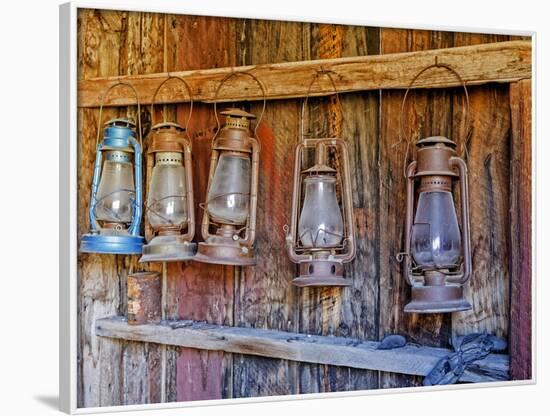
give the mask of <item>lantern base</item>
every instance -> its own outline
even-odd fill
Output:
[[[204,263],[241,266],[251,266],[256,264],[256,261],[254,257],[254,251],[252,248],[244,247],[237,243],[232,241],[228,244],[222,243],[199,242],[197,254],[193,258],[193,260]]]
[[[444,285],[422,286],[411,287],[411,302],[405,306],[404,311],[408,313],[442,313],[464,311],[472,309],[471,304],[463,297],[463,287],[460,285],[453,285],[448,284]]]
[[[140,236],[126,235],[112,235],[90,234],[84,234],[81,239],[80,252],[85,253],[112,254],[126,254],[130,255],[142,253],[144,238]]]
[[[292,284],[299,287],[339,287],[350,286],[351,283],[343,277],[344,270],[343,263],[329,260],[316,259],[316,260],[302,262],[299,264],[300,272],[300,276],[292,280]]]
[[[183,241],[178,234],[177,236],[158,236],[152,239],[150,243],[143,246],[143,254],[139,261],[140,263],[149,262],[171,262],[191,260],[194,256],[197,250],[197,244],[192,242]]]

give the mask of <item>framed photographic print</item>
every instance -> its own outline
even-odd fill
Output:
[[[281,400],[332,394],[371,394],[386,389],[430,389],[533,382],[532,313],[532,123],[533,33],[491,33],[473,30],[371,26],[230,16],[195,15],[177,7],[146,10],[75,2],[61,5],[61,247],[61,405],[66,412],[89,413],[103,410],[191,406],[234,399]]]

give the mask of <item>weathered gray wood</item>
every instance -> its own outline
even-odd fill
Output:
[[[261,147],[259,171],[258,212],[263,212],[258,217],[256,224],[255,254],[258,261],[255,267],[238,268],[235,281],[234,302],[234,324],[242,327],[267,328],[288,331],[298,331],[296,312],[297,290],[290,284],[295,274],[295,265],[290,261],[286,252],[283,228],[289,222],[290,200],[288,196],[292,191],[292,181],[293,147],[296,141],[300,108],[298,101],[282,100],[269,103],[258,131]],[[310,59],[309,34],[309,24],[292,22],[242,19],[238,25],[237,65],[257,65],[305,60]],[[252,397],[298,393],[297,372],[297,362],[233,354],[233,397]],[[261,102],[250,104],[248,110],[258,116],[261,112]],[[247,77],[235,77],[228,85]],[[276,36],[279,40],[276,46],[272,42]]]
[[[222,351],[304,362],[325,364],[425,376],[439,360],[451,351],[447,349],[409,345],[402,348],[390,350],[377,350],[378,342],[357,340],[348,338],[299,334],[281,331],[223,326],[190,321],[165,321],[157,325],[144,325],[136,326],[128,325],[124,317],[115,316],[96,321],[95,331],[98,336],[135,341],[150,342],[213,351]],[[476,362],[478,370],[474,375],[470,372],[464,374],[460,381],[494,381],[507,379],[508,367],[508,355],[493,354]]]
[[[286,99],[306,96],[312,74],[320,70],[331,70],[335,75],[338,92],[346,92],[385,89],[404,89],[419,70],[435,62],[436,57],[442,62],[452,66],[461,74],[467,85],[478,85],[490,82],[508,82],[531,77],[531,41],[521,40],[455,48],[391,54],[269,64],[175,72],[170,74],[186,78],[192,88],[195,101],[208,101],[213,99],[220,81],[232,71],[248,71],[262,80],[266,86],[266,94],[269,99]],[[78,105],[82,107],[97,107],[103,92],[111,85],[121,80],[129,81],[136,86],[142,104],[149,104],[156,87],[168,76],[166,72],[145,75],[122,77],[117,76],[79,81]],[[218,101],[261,100],[263,95],[252,78],[242,77],[241,81],[228,85],[218,97]],[[443,71],[432,71],[415,84],[416,88],[452,87],[462,85],[453,75]],[[185,90],[175,87],[170,90],[158,93],[157,102],[162,103],[187,102],[189,98]],[[107,100],[106,105],[125,105],[134,102],[127,89],[119,89]],[[331,95],[334,89],[329,80],[322,80],[309,91],[311,96]]]
[[[123,297],[120,285],[124,262],[124,256],[103,256],[95,254],[81,254],[78,259],[78,330],[79,334],[78,367],[79,390],[77,400],[78,407],[91,407],[122,404],[122,388],[123,370],[120,364],[122,359],[122,342],[96,337],[93,330],[96,318],[123,313],[121,302]],[[123,28],[124,13],[117,11],[83,10],[78,13],[79,36],[78,41],[78,53],[79,57],[78,74],[79,79],[117,74],[120,68],[120,39]],[[88,231],[88,211],[93,168],[95,156],[95,136],[98,113],[95,109],[79,109],[78,116],[78,236]],[[119,116],[119,109],[109,109],[103,114],[106,118]]]
[[[299,332],[317,335],[351,337],[359,340],[376,339],[378,335],[377,321],[378,309],[378,228],[377,224],[378,200],[377,194],[378,182],[378,151],[379,91],[368,91],[340,95],[339,100],[334,96],[309,99],[306,111],[306,124],[314,137],[343,137],[349,146],[354,215],[354,223],[356,228],[357,253],[354,260],[346,266],[346,276],[351,286],[346,288],[298,288]],[[324,24],[312,24],[309,44],[311,48],[311,59],[327,59],[380,54],[379,29],[356,26],[347,26]],[[299,393],[308,393],[378,389],[378,372],[352,368],[304,363],[299,363]],[[318,77],[315,84],[325,78]],[[342,160],[335,160],[338,165]]]
[[[531,194],[532,184],[531,138],[532,124],[531,120],[532,104],[532,89],[530,81],[522,81],[510,85],[511,123],[511,148],[510,211],[509,215],[510,227],[510,240],[512,247],[518,248],[510,252],[511,291],[511,300],[509,341],[511,360],[510,372],[512,379],[519,380],[531,379],[532,374],[532,321],[531,317],[532,305],[532,279],[531,270],[532,225],[531,216],[532,198]]]

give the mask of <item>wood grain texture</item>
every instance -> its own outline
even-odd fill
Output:
[[[95,330],[100,336],[160,343],[200,349],[202,354],[211,351],[223,351],[248,354],[242,358],[250,360],[250,355],[255,355],[289,360],[386,371],[423,376],[429,373],[437,362],[452,351],[446,349],[411,345],[393,349],[378,349],[379,343],[372,341],[364,341],[348,337],[321,336],[298,334],[292,332],[216,325],[185,320],[179,321],[164,321],[159,324],[129,325],[124,317],[116,316],[97,320]],[[479,371],[462,375],[461,381],[491,381],[507,379],[508,365],[508,355],[493,354],[475,362]],[[266,388],[260,384],[270,377],[248,371],[251,385],[244,387],[247,394],[259,393]],[[265,362],[253,361],[259,368],[253,366],[248,368],[268,373],[279,367],[275,360]],[[336,368],[323,366],[327,383],[337,385]],[[211,376],[204,379],[190,379],[188,384],[191,389],[195,384],[216,382],[215,374],[205,374]],[[284,383],[278,386],[273,386],[273,390],[284,395]],[[213,366],[205,366],[211,370]],[[345,388],[346,384],[339,386]]]
[[[123,20],[123,29],[121,33],[121,60],[119,64],[119,72],[131,75],[139,75],[163,70],[164,48],[164,18],[159,14],[135,12],[128,12]],[[129,343],[123,346],[122,368],[124,373],[123,382],[123,404],[134,404],[157,403],[162,401],[162,374],[161,370],[163,353],[162,349],[159,345],[139,343]],[[148,107],[142,107],[141,117],[143,129],[143,138],[147,135],[150,128],[151,115]],[[139,264],[138,268],[162,272],[162,264]],[[148,190],[148,176],[144,175],[142,183],[142,189]],[[135,117],[135,107],[127,107],[127,115]],[[121,294],[126,302],[126,289]]]
[[[465,50],[436,52],[434,48],[475,45],[492,51],[475,56],[477,70],[465,72],[471,83],[487,82],[491,73],[504,82],[511,72],[522,79],[531,77],[530,40],[511,44],[502,36],[204,17],[84,10],[79,15],[79,79],[83,86],[95,88],[87,105],[97,105],[97,93],[119,75],[141,82],[145,102],[167,73],[197,73],[198,96],[207,101],[227,67],[246,66],[270,73],[261,76],[276,100],[270,101],[258,132],[262,143],[257,250],[258,265],[247,269],[199,264],[138,265],[136,257],[79,255],[78,406],[92,406],[397,387],[418,385],[424,372],[388,373],[396,367],[349,367],[349,362],[320,361],[298,362],[295,349],[303,332],[341,337],[360,344],[399,331],[411,341],[435,347],[448,347],[450,337],[479,330],[509,337],[512,378],[530,378],[530,103],[529,81],[469,87],[474,127],[468,147],[475,274],[465,290],[475,309],[469,312],[442,316],[405,315],[402,310],[410,295],[394,257],[402,245],[404,210],[403,145],[393,146],[397,139],[397,122],[403,91],[377,91],[378,88],[403,88],[423,64],[432,63],[437,52],[440,61],[454,65]],[[357,258],[345,268],[352,285],[345,289],[298,290],[290,285],[296,267],[287,258],[282,227],[288,222],[294,147],[297,139],[301,100],[287,99],[294,93],[287,82],[273,82],[285,69],[299,67],[290,84],[301,83],[303,95],[318,62],[294,63],[313,58],[337,59],[338,84],[343,90],[374,89],[370,91],[341,94],[341,114],[332,98],[311,99],[311,124],[319,132],[341,132],[350,145],[354,213],[358,244]],[[269,347],[270,355],[255,355],[258,338],[230,342],[206,336],[211,349],[199,350],[185,341],[160,345],[164,341],[124,334],[125,340],[96,336],[96,319],[126,313],[126,274],[143,269],[164,272],[164,316],[170,319],[189,319],[250,330],[280,330],[296,339]],[[441,133],[457,141],[462,155],[466,126],[463,114],[464,98],[451,75],[436,71],[418,84],[452,88],[412,92],[405,110],[406,131],[414,138]],[[79,234],[86,233],[98,109],[78,108],[78,218]],[[193,168],[198,222],[203,214],[197,204],[205,199],[211,140],[215,125],[212,104],[197,103],[190,127],[193,143]],[[179,103],[158,105],[156,110],[185,125],[189,107],[177,93],[160,101]],[[241,76],[224,88],[228,96],[258,100],[256,87]],[[314,86],[315,94],[331,95],[331,84],[323,77]],[[130,108],[106,108],[105,118],[133,114]],[[469,372],[464,380],[483,381],[484,367]],[[148,106],[142,110],[145,134],[152,124]],[[253,102],[242,106],[259,116],[261,103]],[[398,68],[383,75],[372,67]],[[456,68],[471,67],[473,55]],[[339,357],[339,347],[327,355]],[[340,72],[340,68],[355,68],[350,72]],[[126,99],[116,94],[114,103]]]
[[[187,79],[193,89],[196,101],[208,101],[213,99],[218,83],[228,74],[235,70],[250,71],[266,83],[268,99],[285,99],[305,96],[312,74],[321,69],[334,71],[339,92],[347,92],[382,89],[405,89],[412,77],[424,67],[435,62],[435,57],[457,69],[468,85],[477,85],[492,82],[508,82],[531,77],[531,47],[529,41],[514,41],[509,43],[500,42],[493,44],[441,50],[367,57],[354,57],[304,62],[295,62],[260,65],[249,65],[237,68],[231,67],[193,71],[179,71],[174,74]],[[79,82],[78,106],[96,107],[103,91],[120,78],[112,77]],[[218,101],[251,100],[262,100],[261,94],[252,81],[243,78],[241,82],[227,89],[218,97]],[[121,78],[134,84],[138,90],[142,103],[149,103],[157,86],[166,77],[167,73],[157,73],[145,76]],[[452,87],[462,85],[453,75],[443,71],[436,71],[419,81],[417,87]],[[215,56],[230,57],[231,49],[198,47],[193,47],[188,53],[211,59],[215,51],[224,53]],[[331,95],[333,90],[331,83],[327,80],[318,83],[311,92],[312,96]],[[107,101],[107,105],[128,105],[128,93],[121,89]],[[168,93],[158,95],[159,102],[172,103],[188,101],[188,97]],[[269,49],[284,48],[280,42],[275,48],[271,44]],[[213,39],[209,41],[222,42],[225,38]],[[287,23],[292,26],[298,23]]]
[[[78,405],[82,407],[156,402],[160,401],[160,375],[158,368],[161,353],[159,345],[114,342],[98,339],[92,329],[94,320],[115,312],[126,313],[126,281],[128,273],[148,268],[138,265],[136,256],[125,256],[81,254],[79,258],[79,290],[80,344],[79,349],[80,361]],[[154,63],[149,66],[147,62],[140,59],[145,43],[158,43],[159,30],[150,30],[145,28],[160,26],[158,15],[109,11],[81,10],[79,14],[80,29],[79,44],[79,79],[104,75],[133,74],[162,70],[162,66]],[[80,109],[79,116],[79,236],[88,230],[88,212],[92,174],[95,157],[95,140],[98,122],[96,109]],[[114,108],[105,110],[103,121],[118,116],[135,116],[134,109]],[[142,115],[147,120],[147,110]]]
[[[530,81],[522,81],[510,85],[511,130],[510,221],[510,256],[511,302],[509,335],[510,355],[510,368],[511,378],[515,380],[532,379],[532,316],[531,263],[532,229],[533,225],[531,219],[532,199],[531,195],[532,185],[531,181],[532,167],[531,159],[532,151],[531,145],[532,117],[532,90]]]
[[[291,282],[295,275],[295,266],[288,258],[285,247],[284,225],[289,223],[290,200],[288,196],[292,191],[293,146],[296,142],[298,130],[299,102],[285,100],[278,102],[269,102],[258,132],[261,145],[258,205],[257,237],[255,243],[257,266],[242,269],[236,282],[234,313],[236,326],[278,329],[292,331],[298,331],[295,304],[297,293]],[[309,34],[309,24],[258,20],[258,21],[243,20],[239,26],[238,64],[244,65],[288,62],[309,58],[309,49],[307,41]],[[266,358],[235,355],[233,362],[233,385],[234,397],[291,394],[298,393],[296,363]],[[262,104],[249,105],[249,110],[259,117]]]
[[[190,262],[186,264],[168,264],[168,273],[176,282],[179,300],[178,307],[178,317],[185,319],[196,319],[214,323],[231,325],[233,321],[233,302],[234,268],[230,266],[210,265]],[[170,38],[176,45],[173,70],[178,71],[191,69],[214,68],[222,66],[235,65],[235,19],[180,15],[175,17],[172,21]],[[215,351],[201,351],[181,349],[176,365],[176,401],[211,399],[231,397],[231,384],[224,381],[231,377],[232,369],[232,360],[230,355]],[[201,224],[203,212],[197,205],[205,201],[208,175],[212,134],[215,123],[212,105],[195,105],[189,131],[192,138],[194,185],[197,223]],[[189,108],[185,104],[177,107],[177,119],[180,124],[185,124]]]
[[[470,279],[464,287],[465,296],[472,304],[473,310],[452,314],[452,328],[453,336],[474,332],[486,332],[506,338],[508,334],[510,299],[509,257],[510,253],[508,242],[510,227],[509,215],[510,169],[510,114],[509,91],[507,86],[489,85],[482,88],[476,87],[469,88],[472,129],[471,137],[467,145],[467,152],[463,150],[466,133],[465,119],[463,115],[464,97],[457,94],[453,106],[455,123],[453,127],[453,136],[458,143],[461,156],[467,160],[469,177],[471,237],[473,272]],[[454,41],[460,45],[507,40],[506,36],[471,34],[459,34]],[[455,192],[456,201],[459,202],[459,193]]]
[[[122,342],[105,340],[96,337],[93,329],[97,318],[123,312],[121,306],[120,271],[124,261],[118,256],[103,256],[91,254],[80,254],[78,261],[78,312],[78,360],[79,364],[77,368],[79,384],[77,406],[82,407],[122,404],[122,393],[121,389],[123,374],[121,370]],[[79,79],[95,76],[117,75],[119,68],[120,33],[122,29],[122,13],[111,11],[80,10],[78,21],[80,35],[78,41]],[[90,109],[78,109],[78,236],[88,231],[88,213],[93,167],[95,159],[95,137],[97,125],[97,111]],[[105,117],[118,115],[118,109],[111,109],[105,112]]]
[[[377,254],[378,234],[375,218],[378,200],[371,191],[378,188],[378,132],[379,100],[376,92],[346,94],[339,97],[342,108],[337,105],[336,97],[332,96],[327,99],[309,99],[306,112],[309,129],[316,137],[335,135],[343,137],[350,147],[350,169],[352,173],[352,186],[354,213],[356,228],[357,254],[355,260],[346,265],[346,278],[350,280],[351,286],[347,288],[300,288],[300,332],[314,334],[348,336],[361,339],[377,339],[378,289],[378,258]],[[313,58],[334,58],[379,53],[379,32],[377,28],[325,25],[313,25],[310,44]],[[378,387],[378,377],[376,372],[307,364],[300,364],[300,392],[315,392],[353,390]]]
[[[413,155],[415,140],[432,135],[449,135],[451,122],[449,114],[451,110],[449,92],[445,91],[432,92],[418,91],[411,93],[405,106],[403,119],[404,141],[399,142],[398,123],[404,92],[383,91],[381,96],[380,167],[380,209],[379,213],[380,223],[380,293],[379,338],[394,333],[405,335],[409,341],[432,346],[446,346],[451,329],[449,315],[437,314],[404,314],[404,305],[410,301],[410,289],[402,276],[402,264],[398,263],[395,256],[401,249],[403,242],[406,203],[405,190],[404,167]],[[447,33],[411,30],[381,29],[381,45],[382,53],[393,53],[407,51],[417,51],[452,46],[452,40]],[[380,388],[408,385],[417,385],[421,379],[381,373]],[[410,141],[409,158],[405,160],[407,153],[406,140]]]

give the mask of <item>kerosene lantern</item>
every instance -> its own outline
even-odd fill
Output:
[[[435,136],[421,139],[416,142],[416,159],[409,164],[406,172],[407,180],[407,202],[405,236],[405,274],[407,281],[411,286],[411,302],[405,306],[405,312],[428,313],[438,313],[471,310],[471,305],[463,296],[463,284],[469,279],[472,269],[470,242],[470,225],[467,166],[464,160],[457,156],[456,143],[446,137]],[[460,228],[453,198],[452,189],[454,181],[459,181],[462,219]],[[453,69],[440,63],[429,67],[442,67],[450,70],[460,78]],[[464,85],[467,104],[469,99]]]
[[[102,97],[99,116],[96,144],[96,153],[89,210],[90,228],[89,234],[82,235],[80,252],[111,254],[142,254],[143,237],[139,235],[142,210],[142,156],[140,106],[136,90],[131,84],[120,82],[111,86]],[[133,121],[121,118],[111,120],[105,123],[103,134],[103,140],[99,142],[101,128],[103,103],[108,93],[116,87],[126,87],[132,90],[136,97],[139,143],[136,139],[136,127]]]
[[[151,107],[152,128],[148,136],[147,159],[147,170],[151,175],[146,204],[146,215],[147,223],[152,229],[152,238],[148,238],[148,244],[143,247],[143,254],[139,262],[185,261],[192,258],[196,251],[196,243],[192,242],[195,231],[191,143],[187,130],[193,107],[191,90],[187,83],[180,77],[170,76],[159,85],[153,96]],[[191,100],[190,111],[186,127],[173,122],[154,123],[154,104],[156,96],[165,83],[172,79],[180,81],[186,88]]]
[[[218,127],[213,141],[207,192],[207,201],[201,205],[205,210],[203,217],[201,231],[205,241],[199,243],[198,250],[194,260],[206,263],[247,266],[255,264],[253,246],[255,235],[260,145],[256,133],[261,117],[252,134],[250,123],[256,116],[240,109],[230,108],[220,113],[226,118],[221,130],[216,107],[216,99],[222,84],[235,75],[246,75],[252,77],[258,84],[264,96],[264,110],[265,108],[265,90],[261,82],[250,73],[230,73],[219,85],[215,95],[214,110]]]
[[[344,264],[354,259],[356,250],[351,192],[351,180],[349,164],[349,154],[346,142],[341,138],[305,138],[304,127],[304,115],[312,85],[321,76],[326,76],[331,82],[340,112],[342,108],[334,81],[329,71],[318,71],[312,78],[302,106],[300,121],[300,139],[295,151],[294,176],[290,227],[285,226],[287,250],[291,261],[299,265],[299,275],[291,282],[297,287],[350,286],[349,281],[344,278]],[[309,162],[312,149],[315,155],[313,162]],[[337,127],[332,134],[337,135]]]
[[[286,238],[288,253],[291,260],[299,265],[299,276],[291,282],[295,285],[301,287],[347,286],[351,284],[344,278],[344,263],[350,262],[355,256],[355,246],[348,150],[346,142],[339,138],[314,138],[302,140],[297,146],[295,154],[294,180],[291,219],[291,224]],[[329,166],[326,153],[330,147],[334,149],[341,163],[341,169]],[[315,149],[315,160],[314,165],[304,169],[305,152],[311,148]]]

